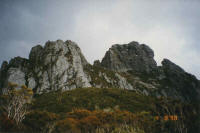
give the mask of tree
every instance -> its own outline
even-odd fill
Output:
[[[27,112],[27,105],[30,101],[33,95],[33,92],[31,88],[28,88],[24,85],[20,87],[22,88],[18,89],[15,89],[19,86],[16,84],[9,83],[6,94],[4,94],[6,98],[6,103],[3,107],[5,110],[9,119],[11,119],[15,121],[17,125],[22,122],[23,118],[24,119]]]

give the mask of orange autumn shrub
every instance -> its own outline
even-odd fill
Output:
[[[100,120],[94,115],[90,115],[92,116],[88,116],[86,117],[81,119],[79,125],[82,130],[86,131],[90,131],[91,132],[97,130],[95,129],[101,125]]]
[[[91,111],[84,109],[73,109],[71,112],[67,113],[67,117],[75,118],[76,119],[80,119],[88,116],[91,115]]]
[[[95,112],[93,112],[96,117],[100,120],[101,124],[108,123],[112,123],[113,121],[113,113],[111,112],[97,111]]]
[[[79,133],[80,132],[84,133],[88,132],[91,133],[95,132],[98,128],[103,129],[107,131],[110,131],[119,126],[124,124],[138,128],[142,129],[145,127],[141,125],[144,123],[145,123],[145,125],[149,124],[149,128],[151,128],[151,124],[148,123],[152,122],[148,115],[148,112],[143,112],[134,114],[128,111],[114,110],[113,110],[109,112],[101,110],[90,111],[85,109],[75,109],[70,112],[68,112],[63,120],[59,120],[56,124],[54,133],[55,132],[59,132],[63,133],[67,132],[71,133],[75,132]]]
[[[114,114],[113,112],[115,122],[123,124],[124,123],[128,124],[132,124],[132,123],[134,120],[134,114],[128,111],[126,111],[116,110],[115,112],[114,110]]]
[[[58,121],[56,124],[53,132],[55,133],[59,132],[60,133],[80,133],[81,131],[79,127],[78,128],[79,122],[80,121],[73,118],[66,118],[66,119]]]

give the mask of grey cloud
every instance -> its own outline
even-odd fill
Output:
[[[200,2],[197,0],[190,1],[184,0],[170,0],[166,1],[156,0],[124,0],[126,1],[118,0],[55,0],[0,0],[0,63],[4,60],[8,60],[12,57],[20,55],[20,56],[27,57],[31,47],[37,44],[43,44],[48,40],[54,40],[61,39],[65,40],[70,39],[78,43],[87,59],[91,62],[96,59],[101,59],[107,50],[112,44],[119,43],[127,43],[131,41],[137,41],[141,43],[145,43],[154,49],[156,55],[155,57],[159,65],[162,58],[168,58],[184,68],[185,70],[194,74],[200,78],[200,71],[197,69],[200,68],[199,52],[200,48],[199,41],[200,35],[198,29],[200,21]]]

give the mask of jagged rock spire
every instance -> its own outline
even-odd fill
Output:
[[[69,40],[64,43],[61,39],[56,41],[50,41],[46,42],[45,46],[38,45],[32,48],[28,59],[24,59],[20,57],[17,57],[11,60],[8,66],[6,71],[6,75],[4,83],[4,87],[9,82],[13,82],[20,85],[25,84],[29,87],[34,89],[38,93],[46,92],[59,89],[66,90],[82,87],[90,87],[90,83],[88,76],[84,72],[83,67],[88,64],[87,60],[86,60],[77,44]]]
[[[131,42],[128,44],[121,45],[117,44],[113,45],[106,53],[103,59],[102,58],[101,66],[102,66],[108,69],[121,72],[126,72],[130,70],[136,72],[144,72],[148,73],[152,71],[152,69],[156,69],[157,65],[156,66],[156,61],[152,58],[154,58],[154,54],[153,50],[148,47],[148,46],[144,44],[140,44],[137,42]]]

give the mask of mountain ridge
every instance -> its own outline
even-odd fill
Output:
[[[166,59],[162,60],[162,66],[157,66],[156,62],[154,59],[154,52],[149,46],[133,41],[127,44],[122,45],[118,44],[113,45],[106,53],[102,61],[95,61],[93,65],[89,64],[82,53],[81,50],[75,42],[68,40],[66,41],[59,40],[55,41],[47,41],[44,47],[38,45],[32,48],[28,59],[17,57],[10,60],[10,62],[3,62],[0,71],[0,88],[6,88],[9,82],[16,83],[20,85],[24,84],[28,87],[33,88],[34,92],[39,94],[47,92],[59,90],[60,89],[64,91],[76,88],[94,87],[99,88],[118,88],[132,90],[145,95],[152,95],[158,97],[162,96],[176,98],[185,101],[197,100],[200,94],[200,81],[194,76],[184,71],[181,67]]]

